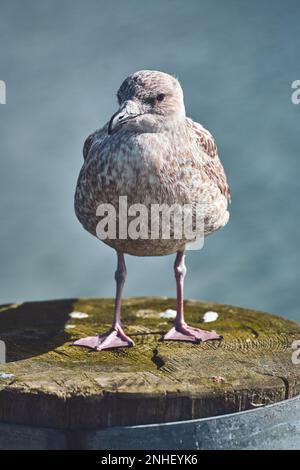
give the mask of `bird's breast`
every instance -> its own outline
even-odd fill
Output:
[[[221,194],[217,186],[210,184],[202,169],[201,153],[198,148],[193,148],[194,142],[186,139],[184,135],[179,138],[176,134],[164,133],[130,134],[119,132],[112,135],[101,143],[94,145],[87,161],[84,165],[78,180],[75,198],[75,208],[77,216],[86,229],[94,234],[100,218],[96,216],[97,208],[102,204],[108,204],[115,207],[118,218],[120,213],[120,198],[126,197],[126,203],[128,208],[134,204],[142,204],[150,215],[154,204],[172,206],[176,204],[181,206],[203,204],[204,212],[205,233],[211,233],[224,224],[227,207],[227,200]],[[145,242],[133,240],[126,240],[127,252],[137,253],[137,246]],[[163,250],[177,250],[182,240],[175,244],[171,241],[163,241],[163,245],[167,243]],[[161,253],[161,242],[157,254]],[[152,214],[147,221],[151,224]]]
[[[157,203],[166,203],[173,204],[177,202],[186,202],[193,197],[193,193],[199,185],[199,177],[192,151],[191,146],[173,134],[163,133],[124,134],[108,140],[107,145],[103,146],[90,164],[94,167],[91,171],[97,173],[98,183],[98,192],[102,192],[102,196],[110,199],[126,195],[132,202],[144,204]]]

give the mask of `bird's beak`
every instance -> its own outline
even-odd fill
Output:
[[[111,134],[113,130],[129,120],[134,118],[141,114],[141,112],[138,105],[135,101],[131,100],[127,100],[129,101],[124,102],[117,112],[111,117],[108,128],[108,134]]]

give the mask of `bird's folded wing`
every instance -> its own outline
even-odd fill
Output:
[[[207,130],[200,124],[188,118],[188,124],[192,129],[195,134],[197,143],[198,143],[202,151],[204,158],[203,166],[203,170],[211,181],[213,181],[218,187],[223,195],[230,201],[231,195],[230,189],[227,180],[224,169],[220,160],[218,156],[218,150],[213,137],[208,130]]]
[[[108,122],[105,126],[100,129],[97,130],[93,133],[89,135],[86,139],[84,143],[83,150],[83,157],[85,161],[88,157],[90,151],[94,142],[97,141],[98,143],[102,141],[109,134],[107,133],[108,127]]]

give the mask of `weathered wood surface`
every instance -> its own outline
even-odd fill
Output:
[[[77,299],[27,303],[0,307],[0,339],[5,341],[7,350],[7,364],[0,364],[0,373],[15,374],[9,378],[0,378],[0,422],[42,426],[65,429],[92,429],[97,427],[155,423],[198,418],[239,411],[277,402],[300,394],[300,366],[292,364],[292,341],[300,338],[300,325],[268,314],[231,306],[226,306],[196,301],[186,301],[186,318],[192,325],[215,330],[224,336],[224,340],[196,345],[187,343],[161,342],[162,334],[170,328],[170,321],[160,317],[159,313],[168,308],[175,308],[175,300],[163,298],[137,298],[123,300],[123,316],[125,329],[137,344],[134,348],[95,352],[72,346],[72,342],[79,337],[107,329],[112,321],[113,301],[109,299]],[[202,315],[208,310],[216,310],[219,314],[218,321],[207,324],[201,324]],[[89,314],[87,318],[73,319],[68,316],[73,310]],[[214,376],[220,376],[225,379],[216,383]]]

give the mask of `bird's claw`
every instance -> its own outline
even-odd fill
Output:
[[[211,340],[219,340],[223,338],[218,334],[197,328],[192,327],[186,324],[181,324],[177,325],[170,329],[168,333],[164,335],[164,340],[183,341],[187,341],[195,343],[198,343]]]
[[[72,345],[78,346],[85,347],[99,351],[101,350],[108,349],[123,347],[130,347],[134,346],[134,342],[127,336],[121,327],[117,326],[105,333],[94,336],[86,337],[75,341]]]

